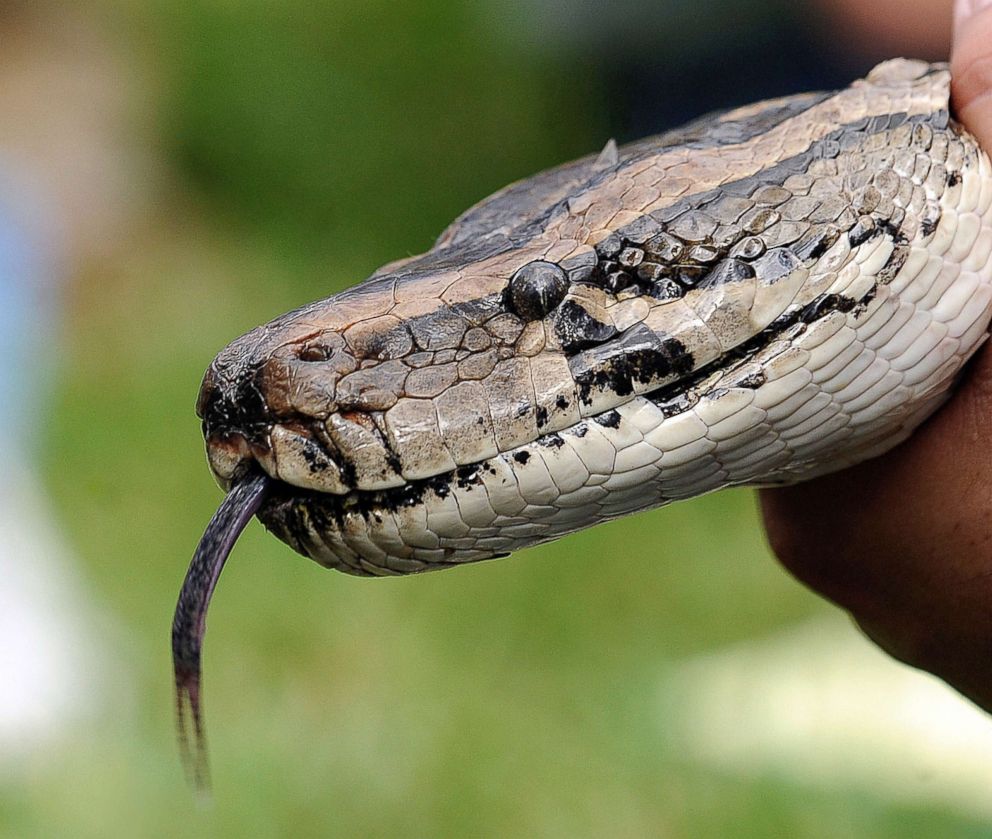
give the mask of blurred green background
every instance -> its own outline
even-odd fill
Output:
[[[889,802],[868,793],[810,788],[779,772],[739,777],[694,763],[668,738],[659,692],[680,660],[744,639],[766,637],[830,609],[779,570],[763,544],[752,494],[738,490],[617,522],[506,560],[418,578],[368,581],[329,573],[295,555],[254,523],[239,544],[215,598],[205,652],[206,707],[214,783],[213,805],[199,809],[184,782],[174,738],[169,633],[172,611],[190,553],[221,496],[208,473],[192,408],[202,371],[225,342],[277,313],[343,288],[390,260],[423,250],[458,211],[511,180],[592,150],[654,117],[617,93],[638,71],[684,74],[726,49],[727,36],[689,48],[726,9],[723,4],[671,5],[669,21],[694,21],[684,38],[610,30],[606,44],[573,32],[556,37],[553,22],[573,15],[563,7],[400,0],[273,2],[82,3],[65,21],[58,6],[13,4],[3,32],[30,48],[57,33],[52,60],[93,69],[112,99],[78,102],[82,122],[113,114],[102,141],[130,200],[98,247],[71,244],[65,327],[41,449],[44,478],[63,528],[108,625],[114,657],[104,709],[0,777],[0,834],[13,837],[96,836],[628,836],[879,837],[988,835],[984,826],[945,809]],[[776,4],[755,3],[733,34],[767,46]],[[671,67],[661,67],[649,43],[670,44]],[[92,211],[120,197],[97,186]]]

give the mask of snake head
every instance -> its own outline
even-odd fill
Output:
[[[238,339],[216,358],[205,377],[198,403],[212,469],[225,486],[249,460],[257,461],[269,475],[288,485],[334,494],[394,488],[494,456],[499,451],[534,438],[550,413],[568,375],[565,363],[542,368],[547,382],[539,399],[534,386],[535,357],[563,354],[548,341],[549,320],[567,292],[568,275],[557,263],[542,262],[540,245],[513,249],[500,237],[474,262],[462,249],[431,255],[374,277],[358,287],[293,312]]]
[[[360,575],[407,574],[487,559],[619,516],[737,484],[791,482],[856,463],[898,444],[941,403],[961,366],[983,341],[992,310],[992,164],[950,114],[946,66],[890,61],[844,91],[795,96],[739,108],[673,132],[577,161],[505,188],[458,218],[428,253],[386,266],[359,286],[284,315],[234,341],[209,365],[198,402],[211,469],[230,494],[203,536],[181,596],[172,638],[179,691],[193,708],[194,732],[199,735],[199,653],[207,601],[234,538],[253,513],[292,548],[329,567]]]

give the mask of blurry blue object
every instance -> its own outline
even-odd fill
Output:
[[[7,436],[8,457],[30,459],[33,441],[39,429],[39,419],[47,415],[44,404],[60,337],[58,329],[60,297],[58,285],[60,241],[52,213],[46,212],[44,196],[27,179],[12,174],[10,161],[0,161],[0,422]]]

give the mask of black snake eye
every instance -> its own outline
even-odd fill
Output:
[[[567,278],[563,269],[555,264],[543,261],[533,261],[520,268],[511,278],[508,288],[508,297],[510,308],[523,319],[530,321],[542,318],[550,312],[564,299],[568,286]]]

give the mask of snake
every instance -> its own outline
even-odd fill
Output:
[[[904,440],[947,399],[964,365],[987,338],[992,305],[992,163],[951,112],[948,66],[894,58],[843,90],[788,96],[711,115],[674,130],[564,164],[502,189],[456,218],[427,253],[388,264],[357,286],[290,312],[234,340],[208,366],[197,401],[210,469],[227,494],[194,554],[176,609],[172,637],[179,727],[187,755],[202,771],[206,754],[201,712],[200,658],[209,598],[238,534],[255,515],[281,541],[324,566],[361,576],[406,575],[494,558],[606,521],[727,487],[784,485],[832,472],[881,454]]]

